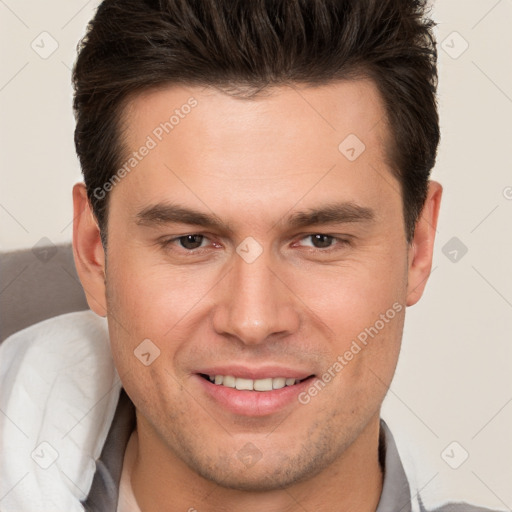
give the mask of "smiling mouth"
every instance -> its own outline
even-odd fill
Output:
[[[314,377],[314,374],[302,379],[280,377],[256,379],[252,379],[230,376],[232,375],[208,375],[199,373],[199,375],[206,380],[216,385],[236,389],[242,391],[250,391],[267,392],[280,389],[298,384]]]

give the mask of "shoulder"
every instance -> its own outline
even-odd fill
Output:
[[[54,317],[33,325],[10,336],[0,346],[0,471],[2,482],[9,490],[10,510],[79,510],[79,502],[91,485],[99,456],[114,416],[121,386],[111,355],[106,321],[88,310]],[[17,485],[20,473],[25,475],[24,486]],[[20,453],[32,456],[20,457]],[[45,458],[40,463],[36,458]]]
[[[420,512],[499,512],[499,511],[478,506],[473,505],[463,502],[450,502],[442,505],[442,506],[434,508],[426,509],[420,499]]]
[[[404,512],[502,512],[510,509],[501,507],[499,503],[494,503],[475,501],[475,493],[463,492],[461,487],[453,486],[449,478],[450,475],[438,478],[435,482],[431,483],[434,478],[442,472],[443,465],[435,466],[432,462],[433,458],[424,458],[425,452],[422,445],[413,443],[414,438],[409,435],[405,435],[403,430],[398,429],[399,434],[395,437],[386,423],[382,419],[381,424],[383,437],[386,447],[386,471],[391,467],[391,478],[384,480],[391,480],[393,485],[389,496],[393,496],[393,500],[383,500],[381,512],[391,512],[401,508],[389,506],[390,503],[395,503],[396,488],[397,482],[402,482],[402,488],[408,483],[409,506],[401,509]],[[469,491],[465,487],[463,491]]]

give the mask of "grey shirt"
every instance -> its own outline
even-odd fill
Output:
[[[96,463],[96,470],[88,497],[82,504],[87,512],[116,512],[119,495],[119,489],[125,450],[129,439],[136,423],[135,407],[126,393],[122,388],[112,424],[106,439],[100,458]],[[411,500],[409,484],[392,435],[386,423],[381,419],[380,429],[379,452],[379,460],[384,473],[383,488],[376,512],[411,512]],[[486,509],[462,503],[447,504],[434,511],[428,511],[423,507],[420,496],[418,500],[421,512],[493,512]]]

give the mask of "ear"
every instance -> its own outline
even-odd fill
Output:
[[[419,218],[416,224],[414,236],[409,248],[408,270],[407,307],[416,304],[422,295],[431,271],[434,243],[435,236],[438,217],[442,193],[442,187],[438,182],[430,181],[426,200]]]
[[[76,183],[73,188],[73,205],[74,209],[73,230],[73,251],[76,268],[90,308],[100,316],[105,317],[107,313],[106,303],[105,266],[105,253],[101,242],[100,231],[87,196],[86,188],[83,183]]]

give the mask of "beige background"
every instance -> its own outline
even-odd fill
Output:
[[[408,470],[416,474],[416,484],[428,501],[453,497],[508,510],[512,507],[512,276],[512,158],[510,150],[512,143],[512,0],[437,0],[434,5],[440,60],[440,108],[443,138],[434,177],[443,183],[445,189],[433,273],[422,302],[408,311],[403,350],[395,379],[385,403],[384,415],[397,437]],[[3,64],[0,68],[0,173],[0,251],[31,247],[45,236],[55,244],[71,241],[71,185],[81,178],[74,150],[70,76],[76,45],[98,2],[52,0],[47,2],[0,0],[0,35]],[[466,451],[470,456],[457,470],[449,467],[460,462]],[[58,43],[56,50],[44,59],[37,53],[48,52]]]

